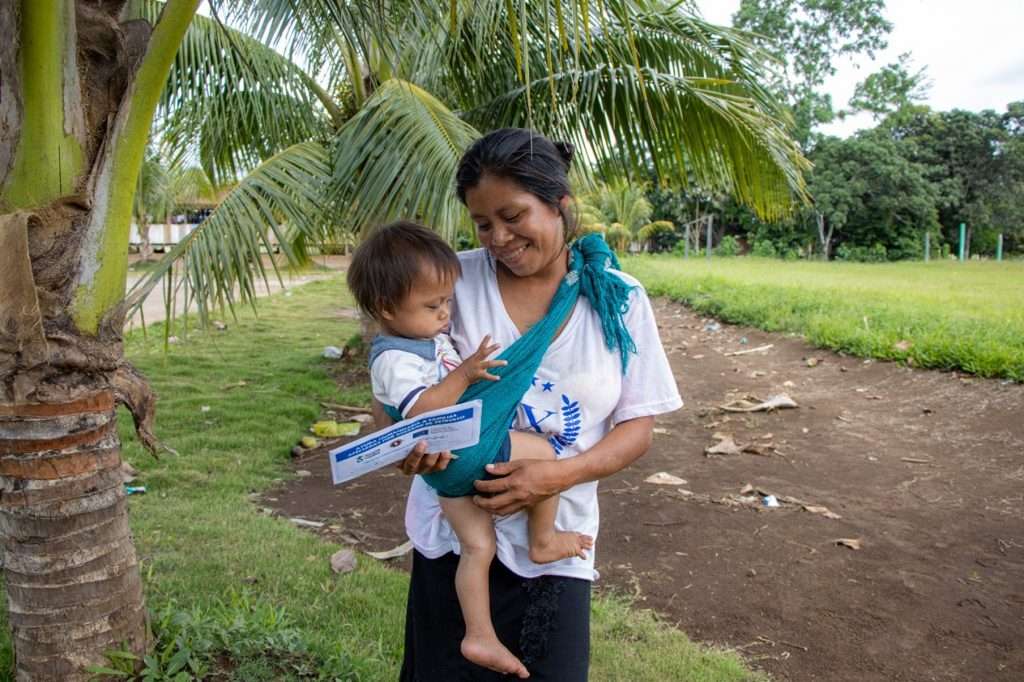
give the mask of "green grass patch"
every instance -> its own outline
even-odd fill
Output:
[[[666,255],[623,258],[623,267],[642,281],[652,295],[665,295],[728,322],[757,326],[765,330],[798,333],[815,345],[860,356],[905,361],[920,367],[962,370],[985,377],[1002,377],[1024,382],[1024,262],[924,262],[879,264],[795,262],[750,257],[713,259],[710,263],[701,258],[684,259]]]
[[[353,305],[338,276],[260,301],[258,317],[243,307],[225,331],[190,332],[164,354],[162,325],[153,325],[147,339],[137,332],[126,340],[126,355],[150,380],[158,396],[157,433],[179,456],[163,454],[158,462],[141,450],[123,410],[119,426],[126,458],[139,469],[148,494],[130,497],[131,521],[149,605],[159,642],[150,669],[200,677],[195,671],[221,670],[218,680],[315,679],[396,680],[402,649],[407,575],[363,556],[355,573],[335,577],[329,569],[329,556],[338,549],[282,519],[263,515],[249,496],[290,475],[289,450],[320,412],[320,401],[365,405],[371,397],[367,386],[340,390],[331,379],[321,353],[325,345],[341,345],[358,330],[356,323],[339,318],[337,309]],[[593,604],[593,680],[685,680],[723,681],[761,679],[743,668],[736,656],[695,646],[682,633],[616,598],[598,595]],[[10,671],[12,655],[6,627],[0,627],[0,670]]]

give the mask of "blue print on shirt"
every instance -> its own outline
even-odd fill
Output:
[[[563,420],[563,430],[561,434],[555,434],[549,437],[549,441],[555,450],[556,454],[560,454],[566,447],[573,445],[576,441],[581,430],[581,412],[578,401],[570,401],[569,397],[564,394],[561,395],[563,404],[561,409]]]
[[[539,434],[544,434],[543,423],[551,417],[560,413],[561,417],[561,433],[550,434],[547,439],[557,454],[561,453],[567,448],[575,444],[581,431],[581,409],[578,401],[574,401],[565,394],[560,394],[561,404],[558,410],[553,411],[523,402],[520,405],[532,430]],[[551,392],[555,385],[551,382],[543,382],[541,393]],[[534,387],[538,379],[534,377]]]

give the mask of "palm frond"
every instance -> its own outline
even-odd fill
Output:
[[[512,54],[499,50],[500,34],[492,35],[488,61],[480,62],[465,50],[453,54],[453,81],[448,84],[456,106],[466,110],[465,120],[484,130],[502,125],[529,126],[573,142],[585,158],[606,168],[611,160],[622,174],[644,177],[651,168],[660,180],[685,185],[691,176],[703,187],[730,192],[766,217],[787,211],[794,195],[804,195],[802,171],[809,167],[788,135],[785,113],[759,81],[771,60],[739,31],[716,27],[664,3],[618,2],[608,4],[616,10],[593,21],[584,42],[569,34],[561,70],[551,71],[550,29],[539,18],[529,24],[533,33],[526,42],[531,72],[543,74],[523,86],[517,75]],[[476,71],[475,88],[458,87]]]
[[[304,140],[325,138],[329,127],[325,106],[332,106],[331,100],[317,83],[294,63],[257,40],[208,18],[196,15],[179,48],[156,116],[166,146],[179,150],[187,149],[200,158],[208,175],[217,183],[236,179],[267,157]],[[128,15],[156,20],[164,4],[156,0],[133,0]]]
[[[184,294],[186,307],[193,301],[201,319],[205,321],[212,306],[233,308],[237,302],[253,303],[257,295],[257,284],[260,279],[267,284],[267,270],[263,254],[270,254],[279,246],[289,265],[300,265],[303,256],[290,248],[297,232],[319,238],[327,228],[322,189],[330,174],[327,150],[317,142],[304,142],[286,149],[261,164],[228,193],[217,209],[170,251],[128,294],[129,312],[134,312],[159,283],[164,282],[165,304],[169,312]],[[276,264],[271,257],[271,267],[280,281]]]
[[[449,239],[453,238],[461,224],[467,220],[454,194],[454,180],[457,164],[464,150],[479,134],[428,92],[409,82],[392,79],[381,85],[360,111],[339,132],[332,144],[333,178],[331,185],[332,203],[354,231],[365,231],[383,222],[400,217],[418,220],[427,224]]]

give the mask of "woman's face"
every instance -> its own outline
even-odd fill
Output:
[[[538,274],[557,261],[565,246],[563,221],[558,209],[547,204],[512,180],[484,173],[477,185],[465,191],[466,205],[475,224],[480,242],[505,268],[518,277],[526,277]],[[568,202],[568,197],[562,197],[563,204]]]

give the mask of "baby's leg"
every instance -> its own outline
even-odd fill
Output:
[[[548,563],[575,556],[585,558],[585,551],[592,548],[593,540],[590,536],[570,531],[556,531],[554,525],[559,499],[558,495],[554,495],[528,509],[530,558],[535,563]],[[556,457],[550,444],[540,436],[523,432],[511,432],[511,460],[529,459],[552,460]]]
[[[439,497],[442,509],[459,540],[461,551],[455,579],[456,590],[466,626],[466,634],[461,645],[462,654],[467,660],[498,672],[515,674],[522,679],[528,677],[528,671],[519,659],[510,652],[498,639],[491,618],[489,599],[489,571],[491,562],[495,554],[495,534],[492,514],[476,506],[470,496],[455,498]]]

